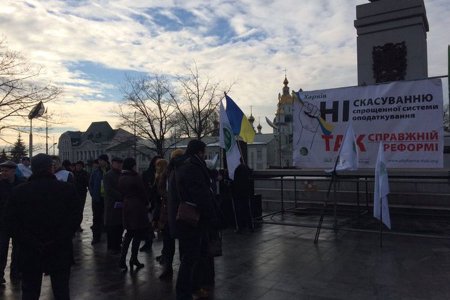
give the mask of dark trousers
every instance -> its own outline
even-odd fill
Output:
[[[0,231],[0,279],[4,277],[4,272],[6,267],[8,254],[9,244],[9,240],[10,240],[9,236],[6,232],[2,231]]]
[[[175,252],[175,239],[171,236],[168,224],[166,224],[163,229],[162,231],[163,243],[163,247],[161,252],[163,260],[163,263],[166,268],[172,268],[172,265]]]
[[[116,250],[120,251],[121,247],[123,231],[123,229],[122,225],[108,225],[107,227],[106,225],[107,235],[107,249],[110,250]]]
[[[199,234],[186,238],[179,238],[179,249],[181,257],[181,261],[178,273],[177,281],[176,286],[176,300],[191,300],[193,299],[192,295],[193,291],[196,287],[194,285],[194,272],[196,267],[202,256],[206,258],[206,235],[201,233],[197,233]]]
[[[100,240],[102,231],[103,230],[104,216],[104,201],[102,196],[99,201],[96,201],[92,200],[93,223],[92,228],[93,236],[93,240],[97,240],[96,241]]]
[[[42,278],[42,270],[36,269],[38,270],[23,270],[22,275],[22,300],[35,300],[39,299],[41,290]],[[70,266],[62,269],[49,272],[50,277],[54,296],[55,300],[70,300],[69,286],[70,270]]]
[[[81,218],[82,216],[80,224],[82,223],[83,218],[83,214],[86,201],[87,194],[86,190],[85,192],[79,191],[80,206],[81,212]]]
[[[214,257],[210,256],[201,256],[199,261],[194,270],[194,281],[193,285],[194,287],[194,291],[203,288],[212,288],[215,284],[215,274],[214,261]]]
[[[141,240],[143,240],[146,234],[146,229],[142,230],[127,230],[124,237],[122,245],[121,253],[120,264],[125,264],[128,251],[130,243],[132,243],[132,245],[130,261],[137,261],[138,251],[139,251],[139,247]]]
[[[0,278],[3,278],[7,262],[9,247],[10,236],[4,231],[0,231]],[[18,266],[18,246],[14,239],[12,239],[12,245],[13,245],[11,257],[10,273],[11,277],[18,277],[20,272]]]
[[[236,216],[238,228],[240,230],[247,228],[252,228],[252,218],[251,214],[249,198],[236,196],[238,197],[234,197],[234,201],[236,212]]]

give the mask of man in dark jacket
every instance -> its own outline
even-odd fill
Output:
[[[91,244],[93,245],[100,242],[104,221],[104,194],[103,177],[109,169],[109,157],[105,154],[101,154],[98,158],[99,167],[93,170],[90,177],[89,184],[89,190],[92,200],[93,224],[91,228],[93,233],[93,238]]]
[[[33,174],[28,181],[14,188],[6,208],[6,221],[7,227],[13,238],[15,238],[19,246],[20,256],[20,269],[22,273],[22,299],[39,299],[43,272],[48,273],[51,278],[53,292],[56,299],[70,299],[69,292],[69,284],[70,268],[72,261],[72,237],[79,226],[81,219],[81,209],[75,188],[73,184],[58,181],[52,173],[52,158],[45,154],[38,154],[32,158],[32,168]]]
[[[204,161],[206,144],[201,141],[192,139],[189,143],[184,156],[174,162],[174,169],[171,173],[169,180],[168,196],[169,226],[170,230],[175,229],[174,233],[179,240],[179,248],[181,256],[181,263],[179,269],[176,287],[177,300],[193,299],[192,294],[194,286],[193,278],[194,270],[201,257],[206,256],[207,244],[207,233],[209,228],[216,225],[217,221],[217,216],[214,207],[209,173]],[[177,212],[177,208],[180,202],[188,202],[196,207],[200,217],[198,224],[194,226],[185,222],[176,219]]]
[[[234,179],[232,183],[232,191],[233,199],[235,207],[237,223],[238,224],[237,233],[242,232],[245,228],[253,230],[253,225],[250,207],[250,202],[252,182],[250,178],[251,176],[251,171],[241,158],[241,163],[236,169],[234,175]]]
[[[105,192],[105,225],[107,233],[107,249],[114,253],[120,253],[123,232],[122,217],[123,198],[118,188],[119,182],[119,178],[121,173],[123,160],[120,158],[115,157],[112,158],[111,169],[104,175],[103,180]]]
[[[82,161],[78,161],[75,165],[75,169],[73,173],[75,181],[75,185],[82,208],[82,218],[85,205],[87,194],[87,190],[89,183],[89,176],[88,172],[84,169],[84,162]],[[81,232],[84,230],[80,227],[77,231]]]
[[[7,161],[0,164],[0,284],[5,284],[4,271],[6,266],[9,246],[10,236],[5,228],[6,224],[4,221],[4,209],[14,187],[26,181],[24,177],[18,177],[16,171],[17,165],[12,161]],[[16,243],[14,238],[13,242],[12,259],[10,270],[10,276],[13,281],[20,279],[20,273],[18,267],[18,260],[17,253],[18,251]]]

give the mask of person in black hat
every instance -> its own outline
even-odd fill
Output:
[[[93,238],[91,244],[93,245],[100,242],[102,232],[103,228],[104,218],[104,197],[105,195],[103,186],[103,177],[110,168],[109,163],[109,157],[105,154],[103,154],[98,157],[99,167],[93,170],[90,177],[89,184],[89,190],[92,200],[93,224],[91,228],[93,233]]]
[[[14,188],[6,208],[6,220],[7,228],[19,245],[20,255],[20,263],[19,267],[22,274],[22,299],[39,299],[43,273],[49,274],[55,299],[70,299],[69,286],[70,269],[72,261],[72,237],[79,226],[81,219],[81,211],[74,184],[58,181],[52,171],[52,158],[45,154],[38,154],[32,158],[32,168],[33,174],[28,181]]]
[[[121,174],[123,160],[118,157],[113,157],[111,163],[111,169],[103,176],[103,181],[105,192],[105,225],[107,233],[107,249],[113,253],[120,254],[123,230],[122,217],[123,198],[118,188],[120,174]]]
[[[0,164],[0,284],[5,284],[4,271],[6,266],[9,246],[10,236],[5,228],[6,224],[4,221],[4,208],[11,195],[13,187],[25,182],[25,178],[17,176],[16,171],[17,165],[12,161],[7,161]],[[16,281],[20,279],[20,274],[18,266],[18,258],[17,254],[18,252],[16,240],[13,239],[12,259],[10,271],[10,276],[12,281]]]

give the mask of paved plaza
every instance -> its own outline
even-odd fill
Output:
[[[450,299],[450,240],[409,236],[385,235],[380,249],[379,234],[358,232],[340,231],[336,234],[330,230],[323,230],[318,245],[313,244],[315,229],[311,228],[265,224],[252,233],[235,234],[232,230],[224,232],[224,256],[216,259],[216,285],[212,299],[231,300],[237,299],[241,300],[324,299]],[[162,241],[155,241],[152,253],[140,253],[139,258],[145,265],[144,269],[123,274],[118,269],[118,255],[107,254],[105,241],[95,246],[90,245],[91,238],[89,209],[86,209],[83,225],[85,231],[75,237],[74,242],[76,265],[72,268],[71,285],[72,299],[112,300],[117,299],[175,299],[175,287],[176,277],[170,282],[161,282],[158,278],[162,267],[154,260],[160,253]],[[0,291],[0,300],[20,299],[20,286],[12,285],[7,275],[7,283]],[[44,277],[41,299],[53,299],[50,286],[50,278]],[[288,213],[285,218],[290,222],[296,222],[299,217]],[[177,251],[174,266],[176,275],[179,263]]]

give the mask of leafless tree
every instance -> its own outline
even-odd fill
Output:
[[[0,132],[6,128],[16,129],[18,122],[26,118],[31,108],[36,105],[39,101],[46,103],[55,99],[61,94],[62,90],[55,86],[48,83],[42,83],[39,79],[42,68],[31,64],[18,52],[8,49],[5,39],[0,40]]]
[[[219,102],[224,96],[224,92],[229,92],[231,85],[226,90],[222,88],[219,82],[214,82],[209,78],[202,79],[195,63],[193,67],[188,68],[188,74],[184,76],[179,76],[178,81],[180,88],[177,94],[171,94],[173,104],[175,108],[177,117],[177,128],[178,135],[183,136],[200,139],[212,133],[214,129],[214,121],[217,121],[217,114]]]
[[[125,102],[120,108],[119,115],[122,120],[121,125],[136,133],[136,136],[148,140],[153,144],[148,147],[159,155],[163,155],[167,149],[166,139],[175,122],[174,117],[174,110],[171,104],[171,100],[172,88],[170,82],[166,77],[159,75],[155,75],[151,77],[149,76],[134,77],[126,76],[126,81],[122,89]]]

